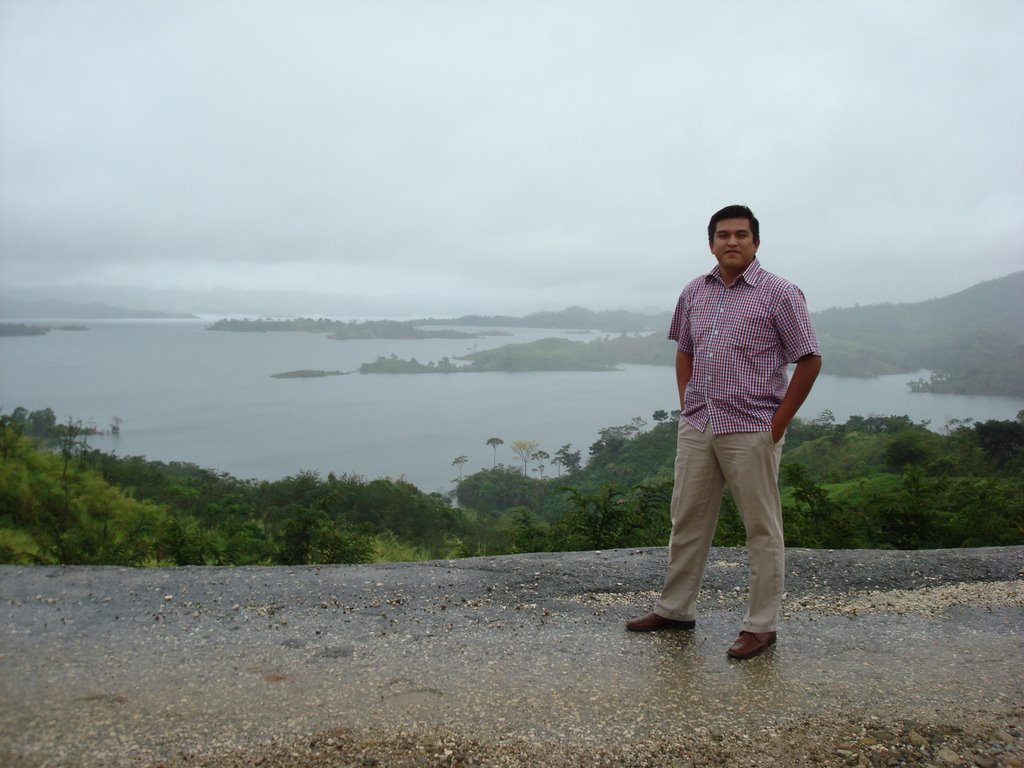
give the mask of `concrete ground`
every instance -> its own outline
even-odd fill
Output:
[[[1024,547],[924,552],[789,550],[786,600],[778,644],[764,656],[743,662],[726,659],[725,650],[737,634],[745,605],[746,565],[743,549],[713,550],[695,632],[625,632],[624,619],[650,610],[661,583],[665,554],[663,549],[551,554],[365,566],[145,569],[7,566],[0,568],[0,766],[455,765],[1023,765],[1020,730],[1024,693]]]

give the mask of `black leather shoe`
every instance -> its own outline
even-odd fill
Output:
[[[666,630],[672,629],[677,630],[694,630],[696,621],[692,620],[686,621],[669,619],[653,612],[644,616],[631,619],[626,622],[626,626],[627,630],[638,632]]]

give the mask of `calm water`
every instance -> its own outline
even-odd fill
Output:
[[[557,335],[547,330],[515,329],[515,337],[412,341],[332,341],[321,335],[279,333],[249,334],[204,331],[206,321],[88,321],[89,332],[53,332],[41,337],[0,338],[0,409],[7,414],[17,406],[53,409],[61,421],[69,416],[107,428],[114,415],[123,419],[122,435],[92,437],[89,445],[124,456],[141,455],[160,461],[183,460],[245,478],[277,479],[303,470],[405,478],[425,490],[449,490],[458,473],[451,459],[466,454],[465,474],[493,465],[489,437],[504,439],[497,452],[498,463],[517,464],[509,445],[516,439],[537,440],[550,455],[567,442],[585,455],[601,428],[678,407],[671,366],[629,366],[615,373],[562,372],[558,373],[443,375],[352,375],[314,379],[272,379],[271,374],[298,369],[352,370],[382,354],[428,361],[465,352]],[[828,407],[840,423],[850,415],[906,415],[940,429],[950,418],[1013,419],[1024,406],[1024,398],[910,394],[905,383],[923,373],[866,380],[821,376],[800,415],[810,418]]]

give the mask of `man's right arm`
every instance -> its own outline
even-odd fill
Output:
[[[682,352],[677,349],[675,366],[680,405],[680,410],[685,411],[685,389],[692,376],[693,370],[693,356]]]

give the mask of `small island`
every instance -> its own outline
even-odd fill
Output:
[[[271,378],[289,379],[294,378],[318,378],[323,377],[348,375],[351,372],[305,369],[302,369],[273,374],[272,373]]]
[[[87,331],[88,327],[77,324],[71,324],[54,326],[17,323],[0,323],[0,337],[39,336],[47,334],[50,330],[63,331]]]

